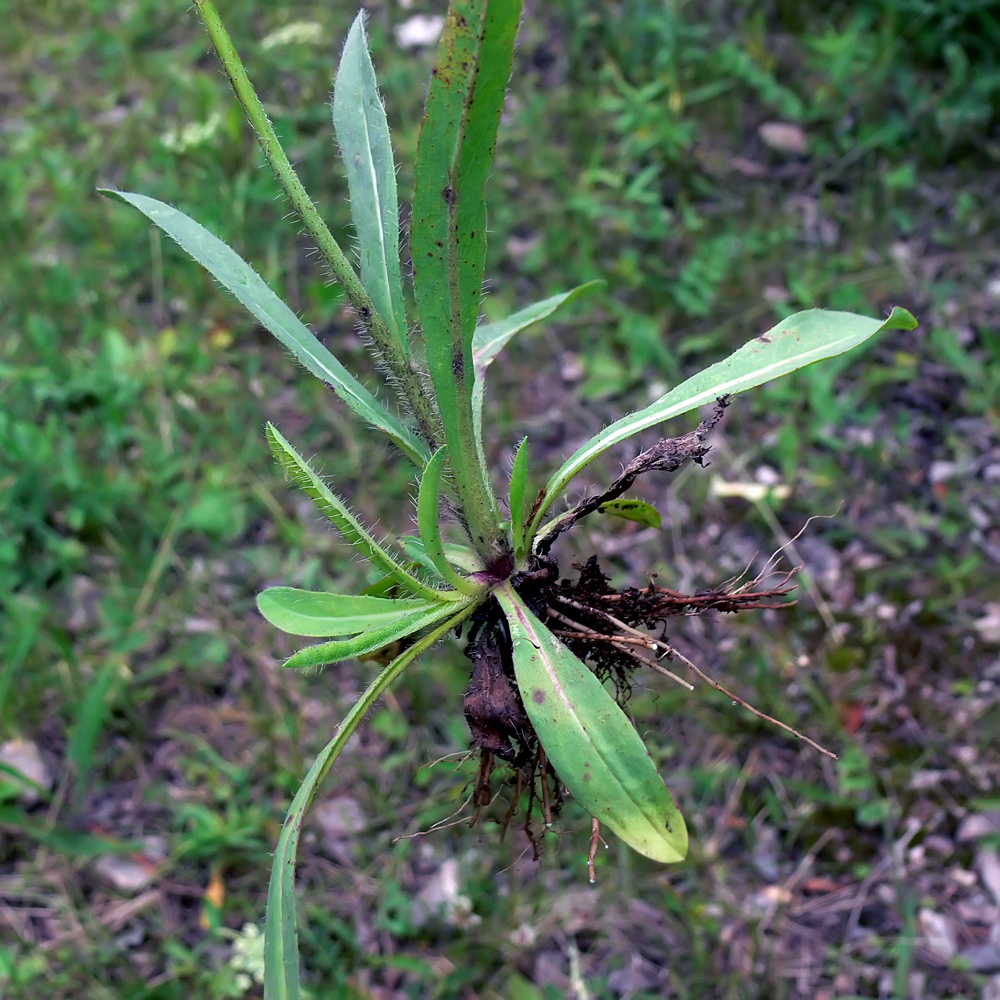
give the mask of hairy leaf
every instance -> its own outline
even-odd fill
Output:
[[[463,593],[477,595],[482,594],[482,587],[459,574],[448,561],[440,530],[439,517],[439,504],[442,470],[447,449],[443,446],[432,457],[425,468],[420,484],[418,498],[418,524],[421,540],[429,557],[440,576],[452,586]]]
[[[470,574],[482,571],[483,567],[481,560],[477,553],[468,546],[460,543],[444,542],[444,550],[448,561],[454,566]],[[419,536],[411,535],[403,535],[396,539],[406,554],[417,563],[430,571],[435,577],[440,576],[433,562],[428,554],[426,546]]]
[[[236,297],[308,370],[328,385],[360,417],[385,433],[420,467],[429,459],[429,448],[414,432],[395,416],[341,364],[246,262],[227,245],[185,214],[158,200],[136,193],[105,190],[105,194],[116,197],[134,206],[162,229]]]
[[[526,513],[528,440],[526,436],[520,443],[514,457],[511,472],[509,495],[511,531],[516,557],[519,561],[524,555],[524,532]]]
[[[411,235],[415,295],[420,314],[427,359],[451,461],[473,542],[478,551],[498,556],[505,548],[493,493],[477,441],[472,406],[473,365],[472,340],[479,314],[486,247],[485,183],[493,159],[502,106],[511,68],[514,41],[521,10],[521,0],[456,0],[449,7],[433,73],[418,144]]]
[[[377,675],[346,716],[335,735],[318,756],[298,790],[284,822],[273,860],[267,900],[265,936],[265,1000],[300,1000],[298,939],[295,906],[295,873],[297,850],[303,822],[321,784],[362,720],[389,686],[411,662],[471,614],[473,605],[452,608],[453,616],[399,655]]]
[[[473,339],[473,360],[477,375],[482,373],[512,337],[549,318],[560,309],[585,294],[605,286],[606,282],[599,279],[579,285],[567,292],[560,293],[523,308],[503,319],[477,327]]]
[[[272,587],[257,596],[257,605],[264,618],[277,628],[293,635],[323,637],[356,635],[369,629],[394,622],[406,615],[432,607],[439,608],[441,604],[409,599],[392,599],[363,595],[343,595],[325,592],[312,592],[289,587]]]
[[[408,353],[407,329],[399,262],[399,224],[395,168],[386,115],[378,91],[375,73],[366,43],[363,11],[357,15],[348,35],[335,81],[332,107],[333,121],[348,179],[352,216],[359,243],[362,283],[403,353]]]
[[[316,504],[351,545],[381,571],[389,576],[407,592],[430,601],[449,601],[461,596],[454,592],[438,591],[428,586],[411,574],[395,560],[393,556],[378,543],[353,515],[343,501],[333,493],[316,473],[272,424],[267,424],[267,437],[273,453],[286,472]]]

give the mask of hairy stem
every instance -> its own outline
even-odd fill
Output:
[[[420,434],[432,449],[441,441],[442,435],[437,414],[421,383],[420,376],[378,312],[353,267],[328,228],[294,171],[251,83],[241,60],[212,0],[194,0],[215,49],[265,156],[289,200],[328,263],[337,281],[341,284],[388,370],[395,388],[404,405],[415,416]]]

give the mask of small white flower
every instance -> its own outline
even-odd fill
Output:
[[[444,25],[445,17],[438,15],[416,14],[396,27],[394,32],[398,43],[403,49],[426,47],[435,43],[440,35]]]
[[[245,993],[255,984],[262,985],[264,981],[264,936],[258,926],[248,922],[233,938],[233,953],[228,962],[229,967],[237,972],[236,983]]]

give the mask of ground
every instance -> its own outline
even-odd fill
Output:
[[[609,283],[556,323],[511,344],[490,371],[488,442],[498,484],[525,433],[538,480],[590,434],[799,309],[823,306],[881,315],[902,304],[922,325],[734,400],[710,438],[706,467],[643,476],[633,493],[661,509],[661,531],[591,515],[554,546],[564,576],[595,553],[615,586],[712,587],[782,548],[786,566],[801,566],[795,608],[685,619],[669,630],[678,649],[739,696],[834,751],[835,762],[699,683],[691,693],[658,676],[636,686],[630,709],[691,828],[691,857],[679,866],[652,865],[609,838],[588,881],[589,818],[568,802],[537,863],[523,833],[484,817],[470,830],[468,797],[477,773],[461,703],[471,668],[458,641],[441,645],[392,691],[353,742],[324,793],[300,852],[304,978],[314,997],[988,997],[1000,972],[1000,376],[1000,254],[996,251],[998,128],[995,17],[979,4],[748,5],[583,4],[528,5],[491,189],[488,319],[597,276]],[[272,467],[262,429],[272,419],[387,536],[410,528],[413,488],[405,467],[138,215],[93,193],[98,186],[124,186],[176,203],[236,246],[350,365],[367,364],[351,318],[284,212],[190,10],[141,1],[131,6],[14,4],[0,68],[3,191],[0,464],[0,728],[40,788],[10,782],[0,794],[0,992],[4,997],[145,998],[259,996],[252,959],[279,825],[299,781],[372,670],[354,663],[305,677],[279,667],[294,645],[256,615],[253,595],[270,583],[345,590],[363,583],[363,571]],[[340,233],[349,219],[324,99],[352,6],[250,5],[233,26],[258,87],[306,182]],[[414,15],[404,4],[371,4],[371,37],[407,198],[429,50],[401,48],[394,30]],[[607,486],[658,435],[653,430],[589,472],[578,493]]]

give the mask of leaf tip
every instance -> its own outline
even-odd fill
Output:
[[[915,316],[908,310],[902,307],[894,306],[889,316],[885,321],[884,328],[888,329],[907,330],[912,330],[917,328],[919,322]]]

